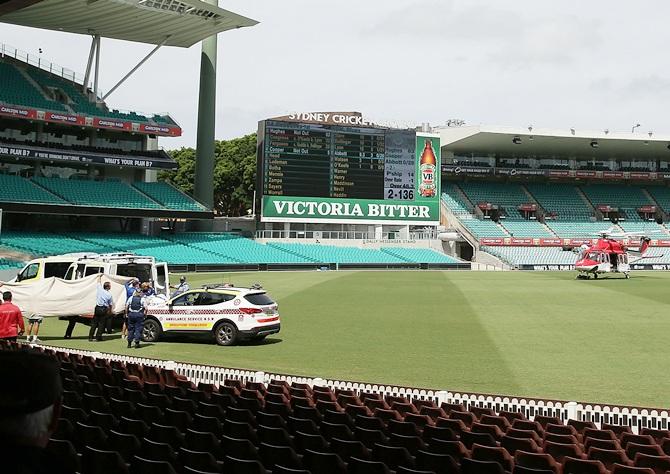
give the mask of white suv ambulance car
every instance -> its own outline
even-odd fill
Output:
[[[207,286],[185,292],[166,301],[159,298],[152,299],[148,306],[143,333],[143,341],[154,342],[164,333],[195,334],[210,333],[218,344],[224,346],[232,345],[242,340],[261,340],[280,331],[280,318],[277,305],[264,290],[257,286],[250,288],[243,288],[226,285]]]

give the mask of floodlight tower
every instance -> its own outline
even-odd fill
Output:
[[[202,41],[199,92],[195,174],[194,194],[197,199],[211,209],[213,208],[213,183],[215,152],[215,125],[216,103],[216,78],[217,56],[217,35],[215,34]],[[211,227],[211,222],[202,222],[198,224],[201,230],[208,230],[204,227]],[[204,0],[208,3],[218,7],[218,0]]]

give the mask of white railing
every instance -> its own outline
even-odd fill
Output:
[[[376,384],[273,373],[260,371],[193,364],[165,360],[145,358],[51,346],[41,346],[45,348],[72,354],[174,370],[178,374],[185,376],[196,385],[201,382],[222,385],[226,379],[238,380],[245,383],[249,381],[268,383],[274,380],[307,384],[311,386],[325,386],[334,389],[352,390],[359,393],[364,392],[376,393],[386,396],[401,396],[413,400],[430,400],[437,404],[446,403],[462,404],[467,410],[474,407],[490,409],[496,413],[503,411],[519,412],[531,420],[536,416],[554,416],[565,422],[570,419],[593,422],[599,428],[605,423],[629,426],[634,433],[639,433],[642,428],[663,429],[670,429],[670,410],[666,409],[643,408],[578,402],[458,392],[443,390]]]
[[[85,76],[81,74],[78,74],[71,70],[58,65],[42,58],[40,54],[31,54],[4,43],[0,43],[0,55],[10,57],[48,72],[78,84],[83,85]],[[88,88],[92,87],[89,83]]]
[[[438,234],[437,230],[414,232],[409,232],[409,239],[404,239],[400,237],[400,232],[382,232],[380,237],[375,233],[351,231],[316,231],[312,230],[306,231],[263,230],[258,230],[255,233],[255,239],[307,239],[330,240],[372,240],[376,241],[381,240],[397,241],[416,240],[432,240],[436,239]]]

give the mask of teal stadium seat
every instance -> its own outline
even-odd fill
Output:
[[[512,184],[473,182],[460,183],[460,187],[465,194],[475,207],[479,202],[488,202],[503,207],[507,215],[507,220],[518,220],[525,219],[518,209],[520,205],[533,201],[524,191],[520,185]]]
[[[0,62],[0,101],[13,105],[56,111],[62,112],[67,110],[63,105],[56,101],[46,99],[37,88],[34,87],[18,69],[14,66],[5,62]]]
[[[24,263],[19,261],[5,258],[0,258],[0,271],[14,270],[18,270],[24,266]]]
[[[551,238],[556,236],[551,232],[541,223],[533,220],[511,221],[507,220],[501,223],[509,233],[511,236],[517,237]]]
[[[543,209],[548,213],[555,212],[559,221],[587,221],[594,215],[592,210],[579,194],[576,187],[570,184],[563,184],[553,183],[551,184],[527,184],[526,187]]]
[[[596,238],[601,233],[613,227],[612,223],[608,221],[586,222],[547,221],[546,223],[552,230],[555,234],[562,238]]]
[[[364,249],[356,247],[348,247],[317,244],[287,243],[270,243],[268,245],[280,250],[298,255],[302,255],[311,261],[317,263],[358,264],[392,264],[407,263],[407,261],[394,255],[374,249]]]
[[[503,261],[513,266],[526,265],[573,265],[577,259],[577,254],[570,251],[565,251],[560,247],[500,247],[482,246],[481,250],[491,254],[499,258]]]
[[[68,204],[64,200],[57,196],[38,186],[26,178],[14,175],[0,174],[0,202],[18,202],[29,203],[52,204]]]
[[[653,198],[656,202],[666,213],[670,213],[670,187],[657,185],[659,186],[646,186],[645,188]]]
[[[468,217],[472,215],[470,211],[470,206],[463,200],[461,195],[457,188],[454,184],[448,183],[442,186],[442,202],[450,209],[452,213],[458,217]]]
[[[106,207],[148,209],[162,209],[161,205],[141,193],[130,185],[120,181],[101,181],[38,177],[34,177],[33,181],[51,192],[76,205]]]
[[[381,251],[402,259],[410,263],[446,264],[464,263],[461,260],[444,254],[431,249],[411,248],[406,248],[388,247],[386,248],[381,248]]]
[[[618,207],[620,211],[623,211],[627,220],[634,221],[642,221],[637,212],[637,208],[647,205],[654,205],[644,193],[642,187],[633,186],[604,184],[592,184],[580,187],[596,209],[600,205],[608,205],[614,207]]]
[[[481,220],[474,218],[469,219],[461,219],[461,223],[475,236],[479,238],[484,237],[509,237],[509,234],[504,231],[499,225],[492,221],[488,220]]]
[[[169,184],[164,182],[153,182],[149,183],[143,182],[136,182],[132,185],[155,201],[162,204],[165,208],[186,211],[205,211],[207,208],[188,196]]]

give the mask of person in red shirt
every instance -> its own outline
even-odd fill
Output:
[[[21,311],[17,306],[12,303],[12,293],[6,290],[2,295],[3,302],[0,306],[0,339],[16,342],[17,341],[17,337],[23,335],[25,328]]]

